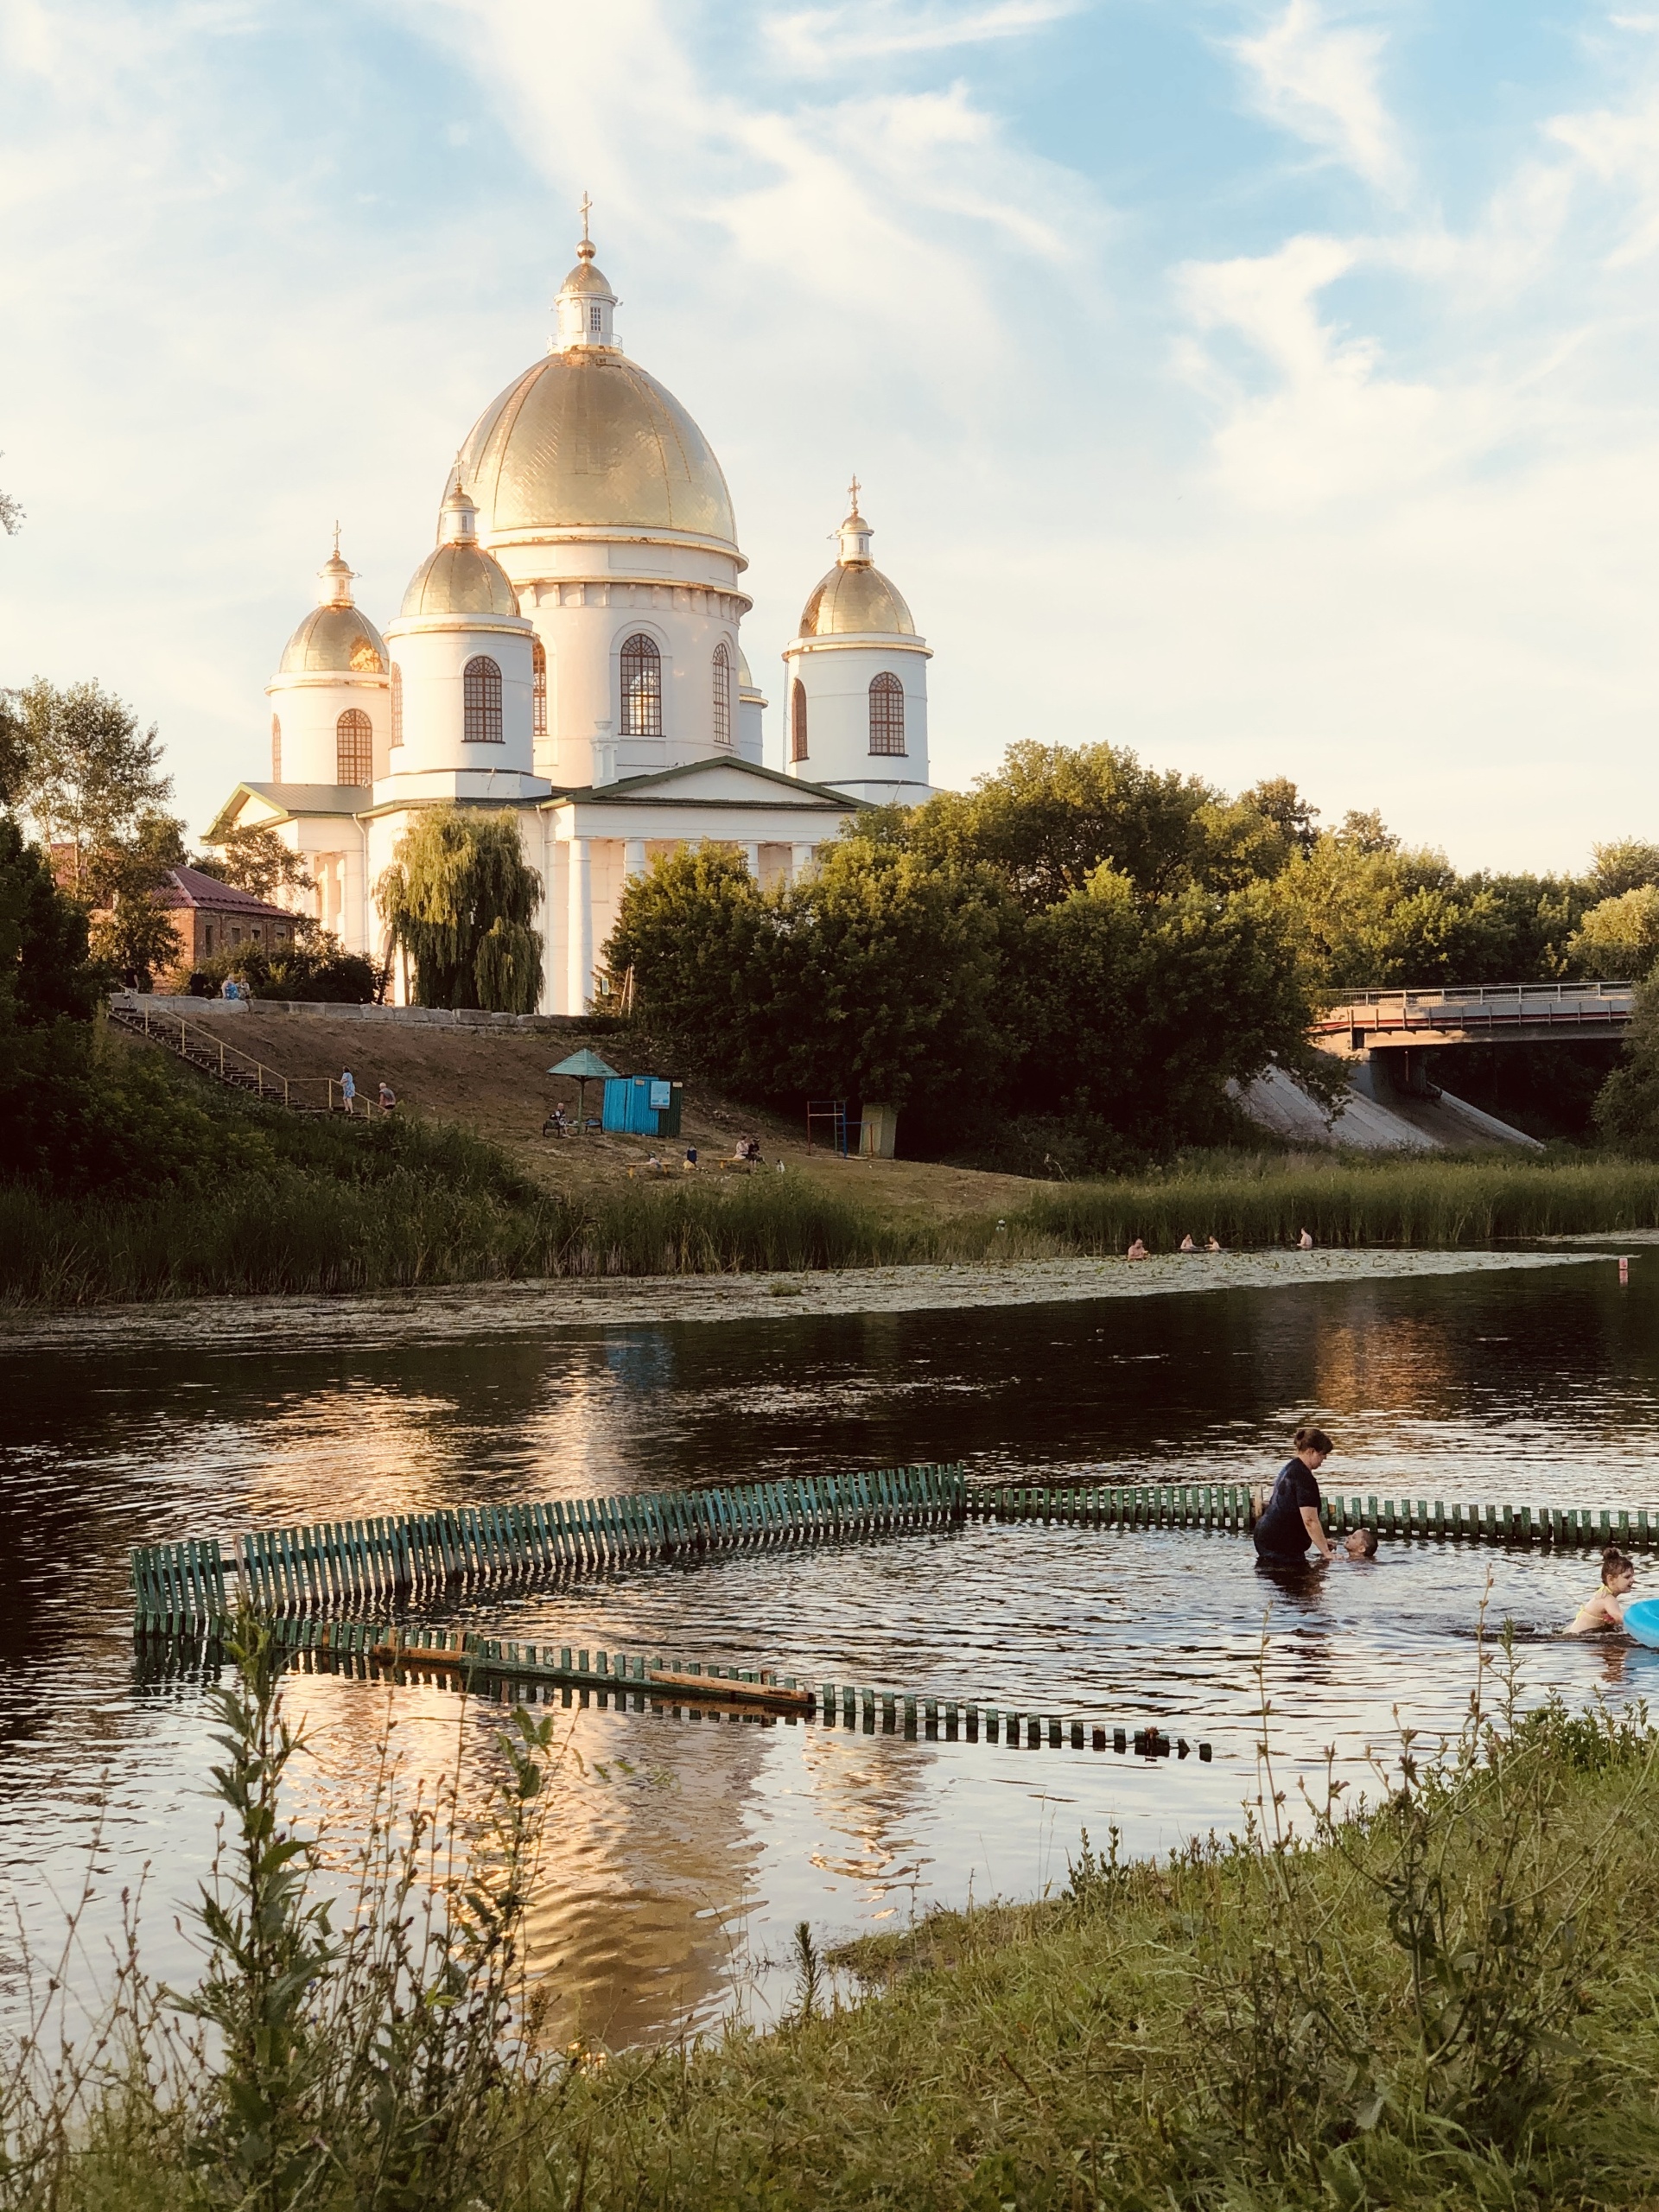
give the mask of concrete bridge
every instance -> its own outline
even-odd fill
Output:
[[[1434,1052],[1444,1046],[1474,1044],[1535,1045],[1619,1040],[1630,1025],[1636,988],[1629,982],[1474,985],[1439,989],[1351,991],[1327,1007],[1311,1032],[1313,1041],[1344,1061],[1349,1093],[1333,1121],[1284,1073],[1272,1069],[1236,1095],[1248,1116],[1293,1143],[1345,1145],[1365,1150],[1430,1150],[1503,1143],[1540,1150],[1539,1141],[1444,1090],[1433,1073]]]
[[[1575,982],[1554,984],[1494,984],[1422,990],[1354,991],[1327,1009],[1311,1033],[1318,1044],[1344,1054],[1457,1045],[1586,1042],[1622,1039],[1630,1020],[1635,985],[1627,982]]]

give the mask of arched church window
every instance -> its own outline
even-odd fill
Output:
[[[869,752],[871,755],[903,756],[906,752],[904,692],[899,678],[885,671],[874,677],[869,685]]]
[[[283,780],[282,732],[279,716],[273,714],[271,721],[271,774],[273,782],[280,785]]]
[[[804,687],[799,680],[792,682],[791,701],[791,758],[794,762],[808,759],[807,700]]]
[[[663,734],[661,655],[655,640],[646,633],[635,633],[624,641],[620,658],[621,693],[621,735],[658,736]]]
[[[337,783],[341,785],[367,785],[372,781],[372,729],[369,715],[359,709],[352,709],[341,714],[337,721]]]
[[[731,660],[727,645],[722,641],[716,647],[713,658],[712,672],[713,691],[713,733],[715,744],[728,747],[732,743],[731,683]]]
[[[403,683],[400,666],[394,660],[390,667],[391,718],[391,725],[390,743],[392,747],[401,747],[404,742],[403,714]]]
[[[503,743],[502,679],[499,666],[492,658],[479,655],[467,661],[463,674],[464,741]]]
[[[544,646],[539,639],[535,639],[532,648],[532,731],[534,736],[545,736],[547,729],[547,660]]]

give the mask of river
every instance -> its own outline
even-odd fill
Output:
[[[778,1310],[714,1320],[582,1317],[493,1290],[384,1308],[262,1304],[14,1326],[0,1341],[5,1475],[0,1491],[0,1879],[32,1944],[48,1948],[63,1904],[93,1875],[75,1974],[94,1986],[123,1889],[145,1884],[144,1952],[154,1971],[186,1979],[193,1955],[175,1917],[209,1864],[213,1809],[203,1796],[211,1722],[197,1679],[140,1680],[130,1643],[125,1554],[133,1543],[437,1504],[636,1491],[927,1460],[963,1461],[976,1478],[1233,1481],[1271,1477],[1297,1421],[1315,1416],[1337,1437],[1327,1490],[1489,1502],[1653,1508],[1659,1498],[1659,1253],[1638,1249],[1625,1287],[1604,1253],[1466,1257],[1396,1278],[1383,1271],[1160,1294],[860,1313]],[[763,2021],[787,1991],[788,1933],[804,1918],[824,1942],[946,1903],[1062,1885],[1083,1828],[1140,1853],[1237,1826],[1255,1789],[1260,1664],[1285,1775],[1315,1774],[1325,1745],[1361,1780],[1402,1718],[1432,1731],[1457,1726],[1474,1681],[1479,1612],[1516,1623],[1527,1695],[1622,1698],[1659,1692],[1659,1654],[1563,1643],[1553,1634],[1596,1581],[1592,1560],[1398,1541],[1293,1595],[1266,1584],[1238,1536],[976,1525],[870,1543],[743,1554],[457,1606],[443,1618],[538,1642],[654,1651],[1082,1715],[1213,1742],[1212,1763],[925,1741],[818,1726],[562,1711],[550,1866],[534,1912],[535,1958],[556,1991],[559,2031],[617,2045],[707,2025],[737,2008]],[[299,1675],[290,1694],[313,1738],[298,1783],[302,1808],[349,1829],[384,1721],[411,1774],[478,1756],[501,1715],[438,1690]]]

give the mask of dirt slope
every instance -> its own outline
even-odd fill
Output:
[[[306,1088],[306,1096],[321,1102],[328,1079],[350,1068],[360,1097],[373,1098],[381,1079],[391,1083],[403,1112],[461,1123],[496,1142],[551,1187],[578,1188],[625,1177],[655,1154],[676,1169],[687,1145],[697,1147],[703,1172],[718,1172],[718,1160],[730,1157],[739,1135],[755,1135],[769,1167],[780,1160],[830,1187],[899,1211],[914,1209],[937,1215],[1016,1206],[1033,1186],[1023,1179],[912,1161],[843,1160],[805,1143],[804,1121],[793,1122],[734,1105],[702,1084],[687,1084],[679,1141],[602,1135],[562,1141],[540,1137],[541,1122],[556,1098],[575,1114],[575,1085],[545,1071],[584,1043],[624,1072],[673,1073],[670,1069],[637,1067],[610,1032],[591,1036],[493,1033],[264,1013],[255,1008],[245,1015],[210,1017],[212,1034]],[[588,1109],[598,1111],[598,1088],[588,1085]]]

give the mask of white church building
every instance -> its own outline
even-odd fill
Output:
[[[735,849],[762,885],[800,873],[857,806],[929,797],[925,645],[898,589],[874,568],[855,481],[836,564],[812,591],[783,659],[786,762],[776,769],[763,760],[764,696],[753,681],[739,635],[749,607],[730,495],[716,456],[679,401],[624,353],[613,328],[616,301],[583,229],[578,260],[560,290],[550,350],[486,408],[465,441],[445,490],[435,549],[415,571],[396,618],[378,630],[353,601],[352,570],[336,549],[321,570],[319,601],[290,637],[270,685],[270,779],[239,784],[208,836],[269,826],[307,862],[317,918],[350,949],[384,957],[386,937],[373,888],[418,809],[447,801],[516,811],[527,860],[542,875],[543,1012],[585,1011],[625,884],[661,854],[707,842]]]

